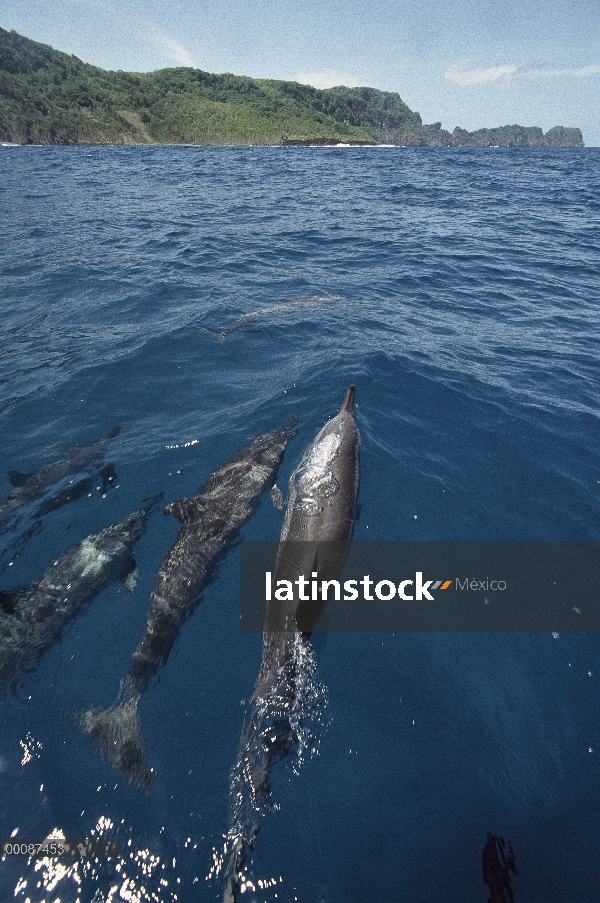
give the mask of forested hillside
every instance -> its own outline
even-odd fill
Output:
[[[420,145],[583,146],[580,129],[557,127],[544,136],[541,129],[509,126],[470,133],[458,128],[451,134],[437,124],[424,125],[419,114],[410,110],[398,94],[374,89],[339,87],[323,90],[293,82],[256,79],[228,74],[217,75],[190,68],[171,68],[149,73],[109,72],[15,33],[0,29],[0,141],[17,143],[68,144],[89,143],[182,144],[334,144],[338,143]]]

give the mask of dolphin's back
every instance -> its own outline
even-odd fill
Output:
[[[288,504],[281,535],[281,541],[307,541],[311,542],[346,541],[351,538],[356,514],[356,502],[359,484],[359,459],[360,435],[356,424],[354,407],[355,389],[352,385],[348,390],[338,414],[327,423],[304,453],[289,482]]]

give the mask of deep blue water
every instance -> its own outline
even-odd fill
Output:
[[[357,420],[362,434],[360,508],[356,540],[600,540],[600,151],[268,148],[29,148],[0,148],[2,329],[0,335],[0,498],[9,492],[8,470],[29,472],[124,423],[107,456],[118,474],[117,489],[97,491],[44,516],[30,537],[25,518],[1,536],[2,589],[26,585],[76,542],[121,518],[161,491],[166,502],[193,494],[219,464],[257,435],[299,414],[299,433],[289,446],[278,478],[282,489],[308,443],[338,407],[349,383],[357,386]],[[251,868],[254,885],[241,899],[309,903],[484,902],[481,855],[487,831],[511,839],[519,873],[513,884],[516,903],[600,903],[600,639],[594,634],[432,635],[328,634],[315,639],[320,681],[327,689],[319,748],[301,764],[294,755],[278,763],[271,780],[274,809],[263,819]],[[179,526],[156,512],[135,552],[141,578],[129,599],[114,584],[100,594],[0,706],[0,836],[34,839],[58,828],[70,839],[98,834],[121,839],[125,858],[63,868],[24,859],[0,862],[0,899],[49,903],[217,901],[223,892],[219,878],[206,880],[227,828],[229,775],[261,657],[261,638],[239,633],[239,552],[231,551],[139,708],[156,783],[148,797],[124,783],[65,713],[113,702],[144,628],[154,576]],[[266,495],[242,537],[277,540],[282,519]],[[213,335],[242,316],[300,296],[342,296],[268,314],[220,339]]]

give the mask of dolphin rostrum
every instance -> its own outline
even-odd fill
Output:
[[[37,514],[44,513],[54,507],[59,507],[58,503],[44,505],[44,501],[65,479],[86,471],[97,471],[104,459],[109,442],[118,435],[122,427],[116,425],[101,440],[72,448],[58,461],[45,465],[33,473],[25,474],[13,470],[8,473],[11,486],[6,499],[0,505],[0,532],[4,531],[14,519],[20,516],[27,507],[38,501],[42,500],[42,505]],[[66,488],[60,496],[60,504],[80,497],[74,487],[70,493]],[[114,471],[112,475],[106,474],[107,478],[114,479]]]
[[[59,640],[63,630],[79,613],[85,604],[93,598],[112,580],[131,573],[135,566],[132,554],[133,547],[143,534],[152,504],[105,528],[98,535],[91,535],[75,545],[57,559],[47,568],[42,577],[23,590],[13,594],[0,593],[0,604],[6,613],[0,617],[0,692],[4,692],[24,672],[33,668],[47,650]]]
[[[199,328],[199,334],[212,335],[222,340],[228,335],[235,331],[246,328],[252,328],[263,320],[293,314],[295,311],[318,305],[325,306],[343,300],[345,296],[332,293],[320,293],[322,294],[307,295],[285,298],[283,303],[256,310],[243,315],[225,326],[219,331],[212,331],[205,328]]]
[[[78,727],[93,738],[99,750],[125,779],[148,793],[153,779],[153,770],[146,767],[137,704],[159,667],[166,662],[180,628],[193,609],[193,603],[214,576],[216,565],[225,555],[241,529],[257,508],[261,495],[273,485],[288,442],[297,432],[291,429],[296,420],[291,419],[285,427],[275,429],[254,439],[251,445],[238,452],[216,470],[193,498],[185,498],[168,505],[164,513],[175,515],[182,523],[176,540],[163,559],[154,582],[145,634],[134,653],[128,675],[122,683],[118,700],[112,707],[88,710],[78,717]]]
[[[272,762],[298,746],[308,746],[314,738],[307,737],[306,722],[315,719],[315,710],[323,705],[323,689],[318,686],[314,652],[307,638],[321,612],[322,605],[301,612],[297,597],[292,601],[268,601],[264,625],[262,661],[251,701],[251,716],[242,730],[237,761],[231,772],[229,828],[222,859],[217,858],[217,872],[226,862],[224,903],[233,903],[243,883],[243,867],[247,851],[254,848],[261,818],[268,805],[270,794],[270,773]],[[353,532],[359,483],[359,458],[360,436],[355,419],[355,387],[350,386],[338,414],[327,423],[304,453],[289,482],[287,504],[282,528],[273,584],[280,580],[294,581],[301,574],[308,576],[314,571],[323,579],[336,579],[340,576]]]

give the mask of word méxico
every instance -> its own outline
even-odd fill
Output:
[[[430,591],[438,589],[445,590],[451,585],[452,581],[430,580],[424,582],[422,572],[416,571],[414,580],[410,579],[403,580],[397,585],[390,580],[382,580],[376,583],[367,574],[359,580],[349,579],[343,583],[344,601],[356,601],[359,596],[358,584],[363,587],[363,598],[367,601],[375,601],[370,589],[374,586],[375,597],[381,601],[390,601],[397,595],[404,601],[420,601],[424,600],[435,601]],[[331,589],[337,602],[341,600],[341,586],[338,580],[322,580],[319,588],[318,574],[313,571],[311,581],[301,575],[295,580],[277,580],[277,587],[273,590],[272,572],[267,571],[265,575],[265,584],[266,600],[294,601],[294,586],[298,587],[298,600],[305,601],[327,600]],[[310,586],[310,596],[304,593]]]
[[[455,582],[457,590],[486,591],[502,591],[506,589],[506,581],[502,580],[490,580],[487,578],[484,580],[473,579],[466,578],[462,581],[457,577]]]

